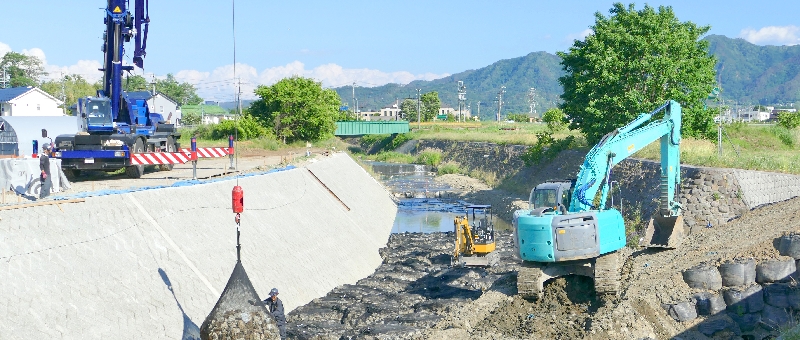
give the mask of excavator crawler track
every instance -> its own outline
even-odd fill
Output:
[[[595,259],[594,277],[595,291],[598,296],[611,296],[615,297],[619,295],[621,261],[618,252],[613,252],[601,256]]]
[[[535,300],[540,298],[542,291],[541,279],[544,274],[540,266],[528,263],[524,263],[518,268],[517,279],[517,284],[518,294],[525,299]]]

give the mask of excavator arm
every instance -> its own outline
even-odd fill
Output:
[[[601,140],[587,155],[580,169],[570,204],[569,212],[577,212],[591,210],[604,210],[607,197],[609,193],[609,178],[612,167],[652,142],[660,138],[661,152],[660,215],[665,216],[676,216],[680,214],[680,204],[674,200],[676,183],[680,183],[679,152],[681,121],[681,109],[680,104],[674,101],[670,101],[650,113],[644,113],[628,124],[604,136]],[[664,111],[663,118],[652,120],[660,111]],[[600,193],[599,204],[595,204],[595,197]]]

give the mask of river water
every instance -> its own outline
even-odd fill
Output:
[[[392,230],[393,233],[414,232],[428,233],[453,231],[455,218],[466,214],[466,206],[473,204],[484,204],[480,202],[468,202],[454,198],[461,192],[444,184],[435,182],[435,174],[429,166],[410,164],[403,164],[379,162],[367,162],[381,182],[399,199],[398,210]],[[510,230],[510,225],[504,221],[494,217],[495,230]]]

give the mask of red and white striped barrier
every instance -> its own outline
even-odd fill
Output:
[[[135,153],[131,155],[131,165],[145,165],[168,164],[183,164],[192,160],[191,154],[177,153]]]
[[[197,158],[212,158],[228,156],[233,154],[234,150],[233,148],[216,147],[212,148],[197,148]],[[186,154],[191,154],[192,152],[190,148],[182,148],[181,151]]]

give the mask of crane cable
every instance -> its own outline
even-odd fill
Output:
[[[235,0],[232,0],[232,24],[233,46],[233,79],[236,91],[234,98],[236,98],[237,104],[237,113],[234,119],[234,145],[235,171],[237,171],[236,176],[236,184],[239,185],[238,158],[238,140],[238,123],[241,116],[241,83],[236,84],[236,45],[235,22]]]

